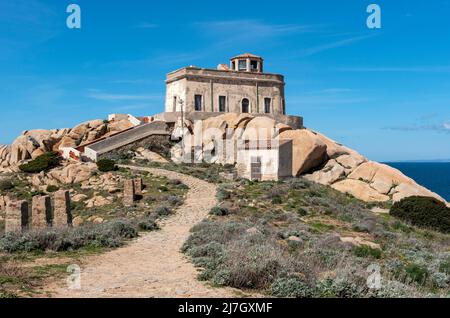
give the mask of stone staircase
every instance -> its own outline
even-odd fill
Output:
[[[159,121],[143,124],[122,132],[100,141],[86,146],[85,155],[92,160],[96,161],[99,156],[114,150],[149,137],[153,135],[165,135],[170,136],[170,132],[167,130],[167,126],[165,122]]]

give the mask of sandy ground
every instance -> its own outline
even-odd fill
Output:
[[[160,222],[161,230],[148,233],[143,235],[126,246],[106,253],[89,257],[80,264],[81,270],[81,289],[75,290],[68,289],[66,280],[60,281],[47,286],[43,289],[53,297],[69,298],[114,297],[177,297],[181,298],[198,297],[231,297],[242,296],[242,294],[230,288],[214,288],[196,279],[197,271],[186,256],[181,253],[180,249],[187,238],[191,227],[206,217],[210,209],[216,205],[216,185],[179,173],[158,169],[148,168],[128,167],[137,170],[148,171],[155,175],[164,176],[173,179],[178,179],[190,187],[184,204],[177,209],[176,213]]]

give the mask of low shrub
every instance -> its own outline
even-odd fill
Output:
[[[439,271],[444,273],[450,275],[450,258],[447,259],[441,263],[440,262]]]
[[[273,205],[274,204],[282,204],[283,202],[281,197],[279,196],[274,196],[271,201]]]
[[[139,229],[143,231],[151,231],[158,230],[159,228],[159,227],[153,218],[148,218],[144,220],[141,220],[138,224]]]
[[[114,160],[108,159],[102,159],[97,162],[97,166],[99,170],[99,171],[104,172],[116,171],[118,169],[116,165]]]
[[[46,189],[46,190],[48,193],[52,193],[58,191],[59,189],[59,187],[52,185],[48,185]]]
[[[49,170],[58,166],[61,159],[58,153],[56,152],[48,152],[25,164],[20,165],[19,168],[22,171],[28,173],[40,173],[40,172]]]
[[[372,248],[369,246],[365,245],[361,245],[354,248],[353,249],[354,254],[359,257],[372,257],[380,260],[382,253],[380,249]]]
[[[14,185],[10,179],[1,179],[0,182],[0,191],[5,191],[10,190],[14,188]]]
[[[222,188],[218,190],[216,196],[219,202],[223,201],[230,198],[231,196],[230,192]]]
[[[116,220],[105,223],[93,225],[88,225],[76,228],[60,229],[52,229],[19,233],[9,233],[0,238],[0,250],[11,253],[14,252],[26,252],[51,250],[56,251],[63,251],[76,250],[81,248],[90,246],[97,247],[105,247],[109,248],[118,247],[123,244],[123,240],[137,237],[138,233],[136,225],[129,221],[125,220]]]
[[[425,197],[415,196],[402,199],[401,201],[394,203],[390,210],[390,214],[396,217],[419,227],[435,229],[436,230],[445,233],[450,233],[450,209],[442,202],[430,197]]]
[[[229,210],[223,207],[215,206],[210,210],[210,214],[212,215],[219,216],[224,216],[229,214]]]
[[[424,266],[417,264],[413,263],[411,264],[410,264],[405,267],[405,271],[410,279],[415,282],[421,284],[423,284],[427,278],[429,274],[428,269]]]
[[[167,207],[165,206],[161,206],[155,209],[155,213],[159,216],[166,216],[170,214],[171,212],[171,210]]]
[[[270,288],[270,294],[277,297],[301,298],[305,298],[312,297],[315,291],[305,282],[301,279],[297,277],[288,277],[286,278],[279,278],[275,280],[272,284]]]
[[[324,298],[360,298],[365,296],[367,292],[365,286],[361,284],[351,278],[338,278],[333,279],[329,278],[321,281],[316,285],[316,296]]]
[[[176,196],[170,196],[166,198],[168,199],[167,200],[171,205],[176,206],[180,205],[182,203],[182,199]]]
[[[162,185],[158,187],[158,190],[162,192],[168,192],[169,190],[167,186]]]

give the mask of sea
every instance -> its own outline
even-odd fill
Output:
[[[384,163],[399,170],[414,180],[421,185],[440,195],[442,197],[448,201],[450,201],[450,162],[386,162]]]

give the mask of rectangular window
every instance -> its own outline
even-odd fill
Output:
[[[247,61],[245,60],[239,60],[239,71],[245,71],[247,68]]]
[[[256,71],[258,67],[258,61],[254,60],[251,60],[250,65],[251,65],[251,69],[252,71]]]
[[[194,103],[195,111],[202,111],[202,95],[195,95],[194,99]]]
[[[226,110],[226,97],[224,96],[219,96],[219,112],[225,112]]]
[[[177,103],[177,98],[175,95],[173,98],[173,110],[174,112],[177,111],[176,105]]]
[[[265,113],[271,113],[271,98],[264,98],[264,109]]]

